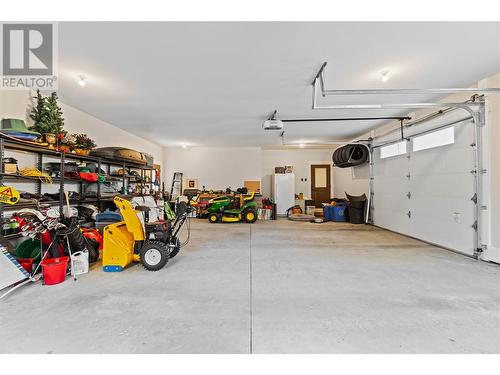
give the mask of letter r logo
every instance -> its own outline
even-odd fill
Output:
[[[53,75],[53,31],[52,24],[3,24],[2,34],[3,64],[3,75],[12,76],[34,75],[38,76]]]

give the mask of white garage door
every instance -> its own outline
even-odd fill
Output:
[[[381,147],[375,151],[373,168],[374,178],[374,199],[373,204],[374,224],[394,231],[400,233],[409,235],[410,231],[408,214],[411,209],[410,201],[407,196],[410,188],[410,183],[407,177],[409,170],[409,163],[408,154],[402,151],[400,155],[389,156],[383,159],[381,157]],[[404,141],[395,145],[401,146],[406,145],[408,150],[408,143]]]
[[[471,172],[474,168],[474,151],[471,145],[474,141],[474,127],[471,119],[437,131],[415,136],[401,143],[398,151],[393,145],[376,149],[374,153],[374,181],[373,214],[374,224],[387,229],[427,241],[469,255],[473,255],[475,246],[474,217],[475,204],[471,199],[474,195],[474,176]],[[456,121],[450,116],[440,119],[441,124],[435,122],[426,126],[429,128]],[[387,156],[396,153],[400,155]]]

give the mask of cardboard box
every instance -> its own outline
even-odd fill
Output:
[[[261,186],[260,185],[260,181],[254,181],[248,180],[250,181],[244,181],[244,187],[246,187],[250,193],[251,192],[260,193],[260,190]]]
[[[17,164],[13,163],[5,163],[4,166],[4,173],[9,174],[17,174],[18,170],[17,169]]]

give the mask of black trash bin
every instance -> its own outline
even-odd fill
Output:
[[[366,195],[364,194],[360,196],[353,196],[346,193],[346,197],[348,198],[349,202],[349,211],[348,209],[349,222],[353,224],[365,224],[365,210],[367,199]]]

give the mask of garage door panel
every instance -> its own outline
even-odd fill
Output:
[[[422,175],[430,175],[434,174],[443,173],[446,171],[446,161],[444,158],[436,157],[436,153],[425,152],[428,150],[423,150],[413,154],[412,155],[409,162],[411,170],[413,176]]]
[[[378,195],[376,199],[374,199],[374,204],[376,203],[379,208],[387,210],[391,212],[407,214],[410,209],[410,205],[407,199],[405,199],[402,197],[398,198],[393,196],[385,195]]]
[[[399,196],[380,194],[374,199],[374,204],[377,203],[378,207],[385,208],[393,212],[398,212],[406,214],[410,210],[410,205],[407,198],[403,196]]]
[[[413,154],[410,160],[410,166],[412,171],[412,175],[416,176],[421,175],[446,174],[461,173],[469,173],[474,166],[474,162],[472,158],[473,154],[470,147],[457,149],[448,147],[445,146],[440,152],[425,150],[419,151]]]
[[[409,160],[406,154],[380,159],[380,151],[375,153],[373,173],[374,177],[373,186],[376,193],[373,198],[374,200],[373,204],[375,208],[373,214],[375,224],[399,233],[408,234],[409,230],[408,221],[409,202],[406,196],[408,192],[409,182],[407,177]]]
[[[455,143],[448,145],[440,146],[415,152],[410,151],[410,161],[409,165],[411,176],[409,189],[411,193],[411,212],[410,235],[443,246],[469,254],[473,253],[474,243],[474,230],[472,226],[474,215],[474,205],[471,199],[474,194],[474,177],[470,172],[474,166],[474,155],[470,146],[474,138],[473,125],[463,123],[454,127]]]
[[[449,212],[449,204],[444,200],[440,197],[432,196],[427,196],[425,197],[412,197],[411,200],[412,200],[411,205],[412,216],[432,216],[441,220],[445,220],[451,216]]]
[[[408,168],[408,160],[406,157],[402,158],[401,156],[396,158],[380,159],[380,163],[379,163],[378,167],[374,167],[374,176],[396,177],[400,177],[406,175]]]
[[[455,126],[454,133],[455,138],[454,147],[469,147],[470,150],[470,145],[474,140],[475,133],[473,122],[469,120],[468,122],[464,122],[460,125]]]
[[[428,176],[424,179],[413,176],[411,184],[408,189],[411,189],[413,196],[417,196],[422,195],[420,196],[436,195],[436,188],[435,184],[436,180],[433,176]]]
[[[398,177],[396,178],[391,178],[379,179],[375,178],[374,183],[374,190],[380,192],[374,196],[374,222],[379,226],[404,234],[409,234],[408,219],[407,215],[410,209],[408,198],[406,197],[408,186],[408,180],[405,178]]]
[[[475,233],[473,228],[475,204],[471,200],[474,194],[474,176],[470,172],[474,167],[474,154],[471,145],[474,141],[474,126],[465,122],[454,126],[455,143],[412,152],[413,140],[408,143],[408,157],[404,155],[396,158],[380,159],[375,160],[373,169],[379,172],[374,175],[374,223],[379,226],[468,254],[473,254]],[[412,217],[406,216],[409,210]],[[411,192],[410,200],[406,195]],[[411,178],[405,178],[409,174]]]
[[[375,224],[381,227],[403,234],[409,235],[409,220],[408,216],[404,213],[392,210],[385,208],[380,209],[374,209],[374,220]]]
[[[447,202],[449,212],[453,213],[457,213],[461,215],[460,220],[466,220],[471,226],[474,220],[475,208],[475,204],[470,200],[467,201],[462,199],[450,197],[446,202]]]
[[[412,214],[411,223],[411,231],[413,236],[438,245],[456,250],[466,254],[472,255],[473,251],[474,243],[473,237],[469,235],[471,228],[465,224],[461,223],[457,223],[447,220],[440,220],[437,218],[433,218],[429,219],[427,215],[423,216],[415,215]]]
[[[474,182],[473,177],[469,175],[453,174],[447,174],[445,175],[432,175],[419,178],[413,176],[411,180],[409,188],[412,193],[412,196],[421,196],[432,195],[446,197],[471,198],[474,193]]]
[[[462,198],[468,200],[473,196],[474,192],[474,181],[473,177],[470,173],[468,174],[451,174],[435,176],[436,190],[440,196]]]
[[[471,202],[467,202],[462,199],[452,198],[446,198],[434,196],[428,196],[424,197],[412,196],[411,201],[411,209],[412,215],[434,217],[446,221],[452,221],[457,220],[461,221],[466,220],[471,226],[472,224],[471,218],[474,218],[474,204]]]
[[[399,196],[406,193],[408,188],[408,182],[407,178],[403,179],[400,177],[395,178],[374,179],[374,189],[380,192],[385,195],[395,195]]]
[[[469,173],[474,167],[473,151],[471,147],[467,145],[467,147],[454,148],[451,152],[442,154],[441,156],[445,161],[446,169],[447,173],[453,174],[454,173],[461,173],[465,174]]]

